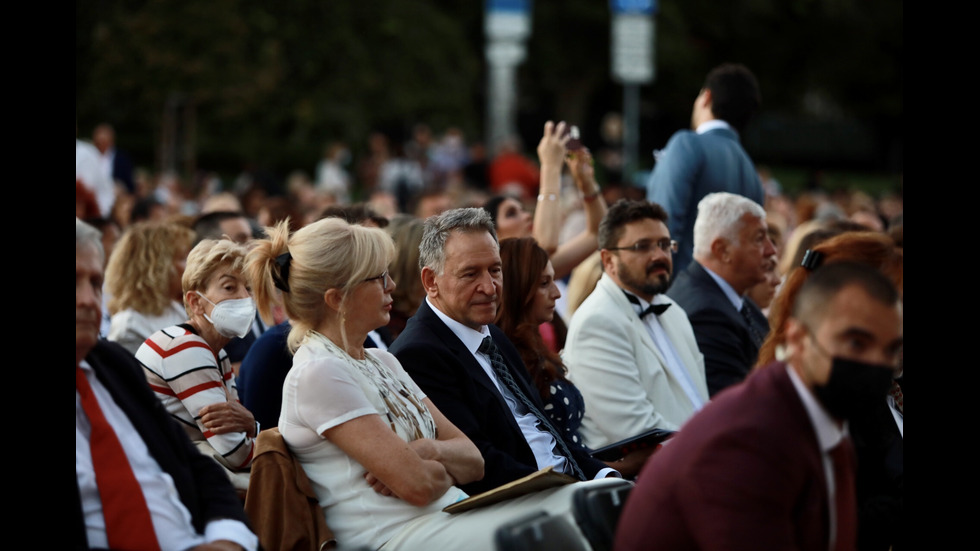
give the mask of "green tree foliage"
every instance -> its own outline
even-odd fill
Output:
[[[724,61],[739,61],[752,68],[760,80],[765,110],[805,114],[808,109],[808,98],[818,96],[834,106],[842,116],[863,118],[902,117],[903,4],[895,0],[745,0],[735,2],[717,2],[709,0],[662,1],[658,24],[657,61],[661,73],[652,95],[667,109],[675,111],[686,105],[682,111],[686,116],[708,69]]]
[[[455,124],[475,132],[479,114],[473,107],[480,81],[479,57],[455,16],[431,2],[407,0],[376,0],[369,2],[330,2],[306,0],[273,3],[250,0],[213,0],[206,2],[143,1],[96,4],[77,2],[76,33],[76,107],[82,136],[98,121],[109,120],[121,127],[157,134],[166,102],[177,98],[196,107],[196,144],[202,164],[249,160],[284,168],[309,167],[318,159],[324,143],[339,138],[358,146],[370,129],[385,124],[410,124],[422,120],[434,125]]]
[[[438,131],[449,125],[460,126],[471,140],[482,134],[484,101],[483,2],[450,0],[290,1],[220,0],[203,1],[76,1],[76,120],[80,136],[87,136],[96,122],[111,121],[141,164],[150,165],[167,104],[176,100],[195,109],[195,148],[201,167],[237,170],[246,159],[283,171],[299,167],[311,170],[327,141],[341,139],[360,151],[370,130],[426,122]],[[795,118],[856,120],[871,124],[901,145],[903,102],[903,4],[896,0],[661,0],[656,23],[656,82],[642,88],[642,148],[661,147],[671,132],[688,124],[692,102],[708,69],[724,61],[744,62],[759,76],[765,113]],[[527,61],[520,67],[519,104],[525,141],[536,141],[543,119],[559,117],[594,126],[603,113],[621,109],[622,89],[610,79],[609,3],[595,0],[535,1]]]

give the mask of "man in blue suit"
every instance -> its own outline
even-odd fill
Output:
[[[681,273],[693,259],[693,229],[699,200],[710,193],[724,191],[744,196],[762,205],[764,200],[764,192],[754,165],[740,143],[739,136],[762,102],[757,81],[749,69],[739,64],[723,64],[709,72],[704,85],[694,103],[692,115],[692,130],[680,130],[673,135],[662,152],[657,155],[657,161],[648,183],[647,196],[650,201],[662,205],[669,214],[669,231],[679,242],[679,251],[673,257],[675,273]]]

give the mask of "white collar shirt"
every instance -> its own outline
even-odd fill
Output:
[[[710,277],[716,282],[730,302],[735,307],[736,311],[741,312],[743,306],[744,300],[726,280],[706,267],[702,264],[701,266]]]
[[[641,319],[655,345],[664,359],[668,371],[680,384],[696,411],[704,407],[704,401],[698,392],[695,384],[690,374],[683,364],[673,344],[668,336],[657,315],[653,314],[648,314]],[[660,295],[654,296],[653,302],[649,303],[640,297],[624,291],[629,295],[633,296],[640,304],[630,303],[637,315],[645,310],[652,304],[663,304],[668,302]]]
[[[821,453],[821,458],[827,484],[830,527],[830,549],[834,549],[837,523],[835,504],[836,500],[835,481],[830,451],[837,446],[847,434],[846,424],[840,425],[831,417],[806,386],[792,367],[787,364],[786,368],[791,380],[814,429]]]
[[[712,130],[721,128],[730,130],[737,133],[732,126],[725,121],[718,119],[713,119],[702,123],[696,128],[695,132],[698,134],[702,134]]]
[[[247,550],[254,551],[258,545],[257,537],[240,521],[228,519],[214,520],[207,524],[203,535],[195,533],[190,513],[180,500],[179,495],[171,477],[163,470],[152,456],[142,438],[125,413],[117,404],[88,363],[83,360],[80,365],[90,385],[105,418],[115,432],[143,491],[161,550],[182,550],[218,540],[234,541]],[[76,474],[88,542],[90,548],[106,548],[108,544],[102,506],[92,461],[90,445],[91,424],[82,406],[80,397],[76,389]]]

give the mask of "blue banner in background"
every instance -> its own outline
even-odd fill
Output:
[[[646,15],[655,14],[659,8],[657,0],[610,0],[610,9],[613,14],[635,14]]]
[[[525,14],[529,12],[531,0],[486,0],[486,13],[495,12],[500,13],[504,12],[515,13],[521,13]]]

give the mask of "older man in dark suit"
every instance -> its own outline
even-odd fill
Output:
[[[517,351],[504,334],[492,324],[497,311],[502,282],[499,250],[492,222],[483,209],[456,209],[427,219],[420,248],[421,278],[428,297],[389,349],[438,408],[477,445],[485,459],[485,478],[462,487],[469,493],[482,492],[527,475],[547,466],[584,480],[615,472],[565,440],[561,431],[555,430],[541,413],[543,405],[530,383],[529,377]]]
[[[620,551],[657,547],[670,550],[745,549],[854,550],[857,536],[854,453],[845,422],[885,399],[902,351],[902,317],[898,294],[888,279],[872,268],[861,264],[837,263],[817,269],[801,289],[786,328],[787,363],[776,362],[755,371],[744,383],[724,392],[693,417],[677,435],[648,461],[620,519],[615,548]]]
[[[767,319],[750,299],[743,297],[744,293],[758,283],[765,281],[767,267],[776,250],[768,236],[764,210],[756,203],[742,196],[724,192],[708,194],[698,205],[698,216],[694,227],[695,261],[676,277],[667,294],[685,310],[692,325],[699,348],[705,359],[705,371],[709,394],[713,396],[721,390],[744,379],[756,361],[759,349],[769,330]]]
[[[134,357],[116,344],[98,340],[103,272],[103,254],[98,231],[76,219],[76,549],[103,548],[135,550],[148,549],[255,550],[258,539],[250,532],[240,500],[217,463],[197,451],[181,428],[177,426],[148,387],[141,368]]]

